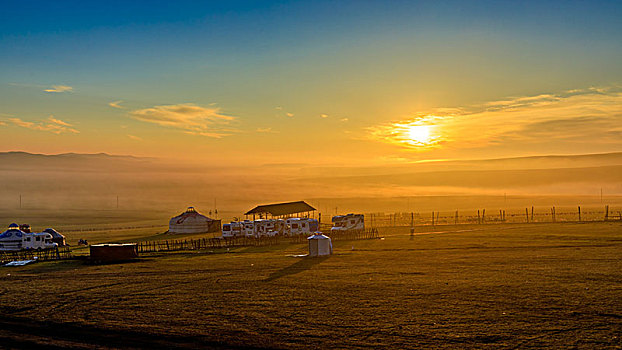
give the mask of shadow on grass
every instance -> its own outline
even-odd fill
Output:
[[[327,257],[304,257],[295,263],[289,266],[275,272],[270,275],[265,281],[273,281],[285,276],[289,275],[293,275],[310,269],[314,266],[319,264],[329,258]]]

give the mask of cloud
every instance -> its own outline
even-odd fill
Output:
[[[349,118],[344,118],[340,119],[341,122],[345,122],[349,121]]]
[[[286,115],[288,117],[294,117],[294,114],[292,113],[287,112]]]
[[[46,120],[38,122],[33,122],[25,121],[19,118],[9,118],[8,121],[17,126],[33,130],[51,132],[56,134],[67,133],[72,133],[76,134],[80,132],[76,129],[69,127],[72,125],[59,120],[54,118],[51,116]]]
[[[52,93],[56,93],[71,92],[73,91],[73,87],[64,85],[54,85],[50,88],[48,88],[44,90],[45,92]]]
[[[276,131],[272,130],[272,128],[271,127],[267,127],[263,128],[260,127],[256,129],[256,132],[261,133],[279,133]]]
[[[323,118],[328,118],[328,115],[326,114],[320,114],[320,117]]]
[[[613,139],[622,129],[622,89],[618,87],[593,88],[568,90],[558,93],[546,93],[530,96],[522,96],[486,102],[482,104],[447,108],[439,108],[415,114],[411,118],[373,126],[367,128],[369,138],[375,140],[414,150],[428,150],[413,142],[409,131],[411,127],[421,125],[429,127],[438,147],[458,149],[487,147],[489,145],[502,145],[520,148],[520,143],[535,144],[552,144],[561,145],[565,142],[576,145],[581,142],[594,144],[608,142],[617,142]],[[617,144],[622,144],[622,140],[618,140]]]
[[[54,118],[53,114],[52,116],[51,114],[48,118],[49,121],[56,124],[69,127],[73,126],[73,125],[58,119]]]
[[[187,134],[204,136],[218,138],[229,135],[237,130],[226,127],[237,118],[231,116],[225,115],[220,112],[220,108],[207,108],[188,103],[186,104],[166,105],[156,106],[149,108],[141,109],[130,112],[131,117],[140,121],[152,123],[167,127],[183,130]]]
[[[127,133],[127,137],[133,140],[138,141],[142,141],[144,140],[140,137],[134,135],[128,134]]]
[[[108,103],[109,106],[114,108],[121,109],[125,109],[125,107],[121,106],[120,103],[124,102],[121,100],[118,101],[115,101]]]

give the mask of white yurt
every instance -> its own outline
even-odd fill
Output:
[[[323,256],[327,256],[332,254],[332,242],[330,237],[324,235],[320,232],[315,232],[313,235],[308,237],[309,247],[309,252],[308,256],[313,257]]]
[[[188,234],[211,233],[215,233],[215,236],[221,236],[221,221],[212,219],[197,212],[194,207],[188,207],[186,211],[177,216],[173,217],[169,222],[169,233],[176,234]]]

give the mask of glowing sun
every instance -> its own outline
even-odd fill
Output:
[[[425,144],[429,143],[431,139],[430,132],[431,126],[425,125],[413,125],[408,127],[407,134],[408,138],[414,143]]]

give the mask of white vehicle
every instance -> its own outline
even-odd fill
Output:
[[[255,236],[254,227],[254,222],[252,221],[246,220],[240,223],[243,225],[242,231],[246,237],[253,237]]]
[[[11,224],[7,230],[0,234],[0,250],[7,251],[32,250],[30,249],[40,250],[56,248],[58,245],[52,242],[52,235],[46,232],[34,233],[29,233],[19,230],[19,226],[16,224]]]
[[[223,237],[239,237],[245,235],[242,233],[243,229],[243,224],[239,222],[232,222],[227,224],[223,224],[222,233],[223,231]]]
[[[275,235],[275,226],[276,220],[272,219],[265,219],[261,220],[255,220],[254,225],[255,231],[254,229],[255,234],[255,237],[271,236]]]
[[[348,214],[346,215],[339,215],[332,218],[333,227],[331,228],[331,232],[339,232],[355,230],[365,230],[364,223],[364,214]]]
[[[292,235],[309,234],[314,232],[318,230],[318,221],[314,219],[306,218],[290,218],[286,220],[286,232],[288,235]]]

